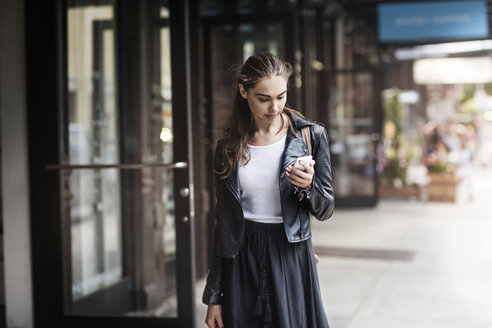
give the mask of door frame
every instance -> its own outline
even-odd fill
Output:
[[[69,222],[63,222],[62,196],[64,172],[45,169],[46,164],[66,163],[67,159],[63,157],[67,150],[62,138],[68,132],[64,110],[68,106],[67,88],[67,43],[66,0],[44,2],[25,0],[26,16],[26,54],[29,168],[32,264],[33,270],[33,297],[34,327],[104,327],[110,325],[121,327],[194,327],[195,317],[194,274],[194,215],[193,192],[188,197],[176,197],[176,223],[178,318],[83,316],[65,314],[64,270],[71,266],[66,260],[70,250],[63,246],[63,235],[69,232]],[[170,1],[172,57],[173,72],[185,72],[172,75],[173,95],[173,108],[180,111],[173,122],[176,131],[187,127],[181,138],[180,147],[174,146],[174,162],[188,162],[188,170],[175,170],[174,192],[177,196],[182,188],[188,187],[193,191],[193,186],[190,72],[189,1]],[[119,91],[118,102],[120,107],[139,108],[138,98],[132,88],[137,82],[130,78],[138,75],[138,50],[131,47],[139,42],[138,16],[141,3],[147,1],[121,0],[115,2],[117,65]]]

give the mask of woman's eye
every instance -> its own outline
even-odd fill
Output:
[[[259,98],[260,102],[266,102],[270,99],[261,98]]]
[[[279,99],[280,100],[284,98],[284,96],[281,96],[276,99]]]

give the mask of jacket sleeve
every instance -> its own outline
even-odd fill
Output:
[[[217,220],[215,220],[212,243],[211,262],[210,269],[208,273],[207,282],[203,293],[202,300],[203,304],[221,304],[222,292],[222,258],[218,254],[218,224]],[[220,209],[218,205],[216,205],[216,217]]]
[[[313,158],[315,161],[315,173],[314,175],[309,198],[305,200],[308,204],[309,211],[319,220],[322,221],[326,220],[332,216],[335,206],[334,193],[332,183],[332,181],[330,154],[326,129],[318,125],[313,125],[311,130],[313,142]]]

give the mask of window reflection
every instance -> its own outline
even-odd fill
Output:
[[[70,266],[66,271],[67,312],[88,315],[120,315],[176,317],[177,313],[175,205],[173,192],[174,180],[173,170],[161,168],[145,168],[140,171],[111,169],[76,169],[66,172],[68,179],[64,193],[64,211],[71,235],[65,236]],[[149,58],[149,88],[148,93],[150,106],[139,109],[138,113],[121,110],[117,106],[118,95],[115,66],[118,57],[115,51],[114,1],[74,1],[69,1],[67,13],[68,65],[68,89],[69,107],[67,111],[68,161],[72,164],[121,164],[122,158],[137,157],[144,163],[172,163],[174,138],[172,101],[170,20],[167,2],[149,14],[149,21],[154,22],[151,33],[153,42],[142,49],[143,57]],[[139,119],[139,124],[123,125],[126,131],[120,131],[119,122],[126,122],[129,117]],[[133,79],[144,79],[139,74]]]
[[[73,164],[102,163],[116,163],[119,159],[115,77],[114,54],[113,8],[110,3],[103,6],[77,6],[75,2],[68,10],[68,35],[69,125],[68,129],[69,147],[69,162]],[[70,202],[71,236],[71,292],[73,302],[118,281],[122,278],[121,221],[120,204],[120,187],[118,170],[113,169],[107,170],[78,170],[71,173],[70,180],[70,191],[72,195]]]
[[[269,52],[281,57],[285,56],[284,31],[282,24],[273,23],[275,24],[240,24],[236,25],[228,24],[213,27],[211,31],[211,48],[212,67],[211,71],[212,75],[212,91],[214,123],[214,129],[216,133],[220,128],[220,122],[224,122],[229,112],[230,90],[234,76],[231,72],[237,64],[244,62],[251,55],[258,52]]]
[[[174,195],[173,191],[174,179],[174,174],[173,170],[166,170],[162,172],[161,203],[164,210],[162,214],[164,222],[162,230],[165,273],[166,277],[165,282],[166,303],[169,306],[163,311],[163,315],[168,316],[177,316],[176,281],[176,274],[175,270],[176,256],[176,241]],[[172,92],[171,49],[169,18],[169,9],[165,6],[161,7],[160,15],[162,22],[160,30],[160,60],[161,70],[160,77],[162,104],[161,108],[162,114],[162,126],[160,137],[162,144],[162,160],[165,164],[174,162],[173,149],[174,136],[173,127]]]
[[[334,83],[331,88],[329,105],[331,149],[332,155],[332,165],[334,172],[334,188],[338,196],[374,196],[374,146],[372,138],[373,124],[373,78],[370,72],[365,73],[340,73],[335,76]]]

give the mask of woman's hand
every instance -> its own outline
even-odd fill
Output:
[[[312,160],[308,163],[302,161],[298,162],[304,167],[305,171],[298,169],[291,165],[286,168],[286,174],[288,181],[297,186],[304,189],[311,186],[314,174],[314,166],[315,162],[316,161]]]
[[[219,304],[209,304],[208,306],[206,318],[205,323],[207,324],[208,328],[223,328],[222,316],[221,311],[221,305]]]

